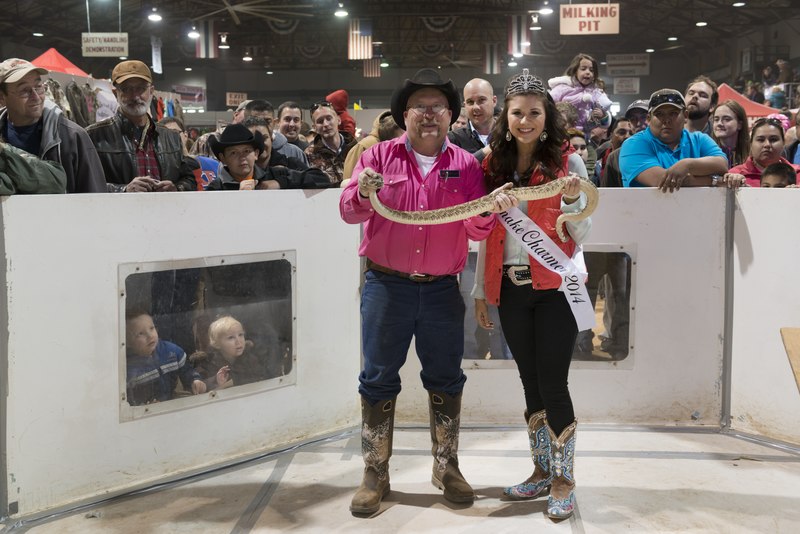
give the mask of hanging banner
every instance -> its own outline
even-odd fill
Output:
[[[116,57],[128,55],[128,33],[90,33],[84,32],[82,35],[82,57]]]
[[[162,63],[162,58],[161,53],[162,43],[161,39],[151,35],[152,61],[152,68],[153,72],[159,74],[163,74]]]
[[[560,35],[567,35],[619,34],[619,19],[620,13],[619,4],[561,4],[560,9]]]
[[[373,58],[372,41],[372,30],[371,21],[367,19],[351,19],[349,24],[348,43],[348,60],[367,59]]]
[[[485,48],[484,68],[483,70],[484,74],[496,75],[501,73],[501,69],[499,53],[499,45],[495,43],[486,43]]]
[[[373,58],[371,59],[363,60],[363,77],[368,78],[377,78],[381,76],[381,69],[380,64],[382,60],[381,58]]]

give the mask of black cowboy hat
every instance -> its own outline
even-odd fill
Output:
[[[264,141],[261,132],[257,131],[253,133],[245,126],[239,123],[228,125],[219,136],[211,135],[209,138],[209,144],[212,152],[218,159],[226,147],[241,145],[250,145],[260,154],[264,149]]]
[[[409,98],[415,91],[426,88],[434,88],[440,90],[446,97],[451,114],[450,125],[457,121],[461,105],[461,99],[451,79],[445,82],[441,77],[438,71],[434,69],[425,68],[416,72],[412,79],[406,79],[403,85],[393,93],[391,103],[391,112],[395,121],[402,129],[406,130],[404,116]]]

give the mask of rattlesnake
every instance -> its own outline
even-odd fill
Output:
[[[449,223],[490,211],[493,207],[495,194],[489,194],[480,198],[461,204],[439,209],[423,211],[402,211],[387,207],[378,198],[377,193],[374,189],[369,195],[370,201],[375,211],[391,221],[412,225],[429,225]],[[580,190],[586,194],[587,204],[581,212],[572,214],[562,213],[556,220],[556,230],[560,239],[565,243],[568,239],[563,228],[564,222],[581,220],[590,216],[597,206],[599,194],[596,187],[589,180],[581,179]],[[569,178],[578,176],[571,174],[542,185],[510,189],[503,191],[510,196],[514,196],[521,201],[538,200],[554,196],[562,191]],[[368,181],[379,187],[383,184],[380,175],[368,178]]]

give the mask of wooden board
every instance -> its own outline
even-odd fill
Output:
[[[800,391],[800,328],[786,327],[780,329],[781,334],[787,355],[788,358],[793,371],[795,380],[798,387],[798,391]]]

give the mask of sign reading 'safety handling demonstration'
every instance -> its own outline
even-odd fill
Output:
[[[566,35],[619,34],[619,4],[561,4],[560,9],[560,35]]]
[[[116,57],[128,55],[128,33],[88,33],[84,32],[82,35],[82,57]]]

